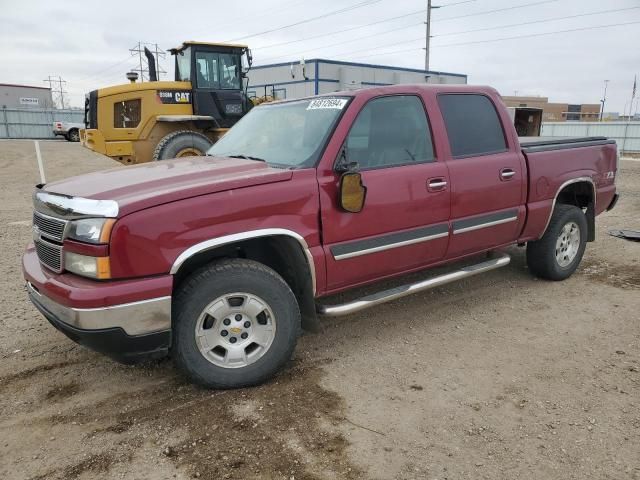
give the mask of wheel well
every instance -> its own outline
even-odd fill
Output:
[[[577,206],[582,209],[585,213],[587,221],[588,229],[587,241],[595,241],[595,208],[594,187],[592,183],[585,181],[568,184],[557,196],[557,203]]]
[[[253,238],[221,246],[200,252],[191,257],[184,262],[174,276],[174,292],[182,282],[198,269],[217,260],[225,258],[242,258],[257,261],[271,268],[279,274],[289,286],[296,297],[299,305],[302,317],[302,326],[305,330],[316,331],[318,328],[311,272],[305,253],[296,239],[282,235]]]

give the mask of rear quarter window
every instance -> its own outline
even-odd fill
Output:
[[[506,151],[507,148],[503,129],[495,107],[492,101],[487,96],[476,94],[442,94],[437,97],[439,105],[446,127],[452,155],[455,158],[484,155]]]

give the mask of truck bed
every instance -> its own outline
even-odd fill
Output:
[[[594,137],[519,137],[519,141],[522,149],[525,153],[528,153],[584,147],[609,144],[615,144],[615,141],[604,137],[592,136]]]
[[[523,238],[536,239],[545,230],[554,206],[556,195],[565,186],[576,181],[587,182],[593,189],[595,200],[595,215],[603,212],[609,205],[615,193],[614,175],[617,169],[617,154],[615,141],[604,137],[580,137],[576,138],[558,137],[528,137],[520,139],[521,148],[527,163],[529,179],[527,200],[528,216]]]

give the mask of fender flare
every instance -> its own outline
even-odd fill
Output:
[[[170,274],[175,275],[183,264],[190,258],[199,253],[222,246],[245,240],[262,237],[287,236],[296,240],[302,249],[306,257],[311,279],[312,289],[314,296],[316,293],[316,274],[314,261],[308,245],[304,238],[297,233],[291,230],[280,228],[268,228],[221,236],[198,243],[184,250],[174,261],[170,270]]]
[[[590,184],[592,188],[593,196],[593,203],[592,201],[593,209],[593,214],[595,217],[595,209],[597,197],[597,192],[595,184],[592,178],[583,176],[571,179],[566,181],[560,185],[555,194],[548,217],[547,221],[543,230],[539,238],[540,238],[545,234],[547,230],[557,202],[559,196],[562,191],[568,186],[575,183],[580,183],[585,182]]]

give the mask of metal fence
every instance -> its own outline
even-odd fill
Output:
[[[560,137],[602,136],[616,140],[619,151],[626,154],[635,154],[640,153],[640,122],[636,121],[628,122],[543,122],[541,136]]]
[[[42,109],[30,108],[26,109],[14,108],[0,108],[0,138],[18,138],[43,139],[54,138],[52,130],[54,121],[62,121],[80,123],[84,123],[84,113],[82,110]]]

